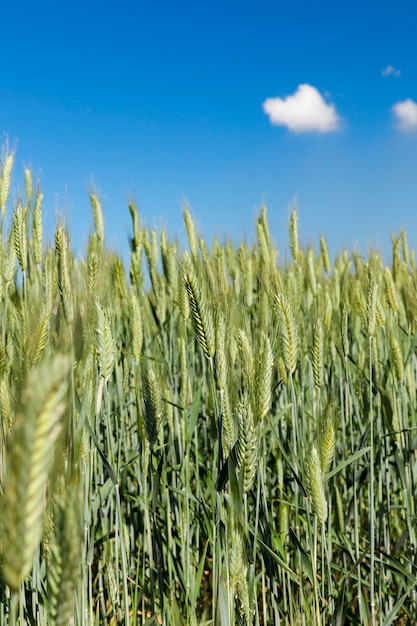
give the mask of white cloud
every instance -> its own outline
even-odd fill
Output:
[[[390,64],[388,64],[382,71],[382,76],[386,77],[389,76],[393,76],[397,78],[401,75],[401,71]]]
[[[417,104],[411,99],[407,99],[393,105],[392,109],[396,117],[396,125],[398,129],[404,132],[409,132],[417,129]]]
[[[333,104],[327,103],[316,88],[308,84],[300,84],[294,94],[283,98],[269,98],[264,101],[263,106],[263,110],[270,117],[270,122],[274,125],[285,126],[290,130],[296,133],[309,132],[330,132],[339,130],[340,126],[340,119]]]

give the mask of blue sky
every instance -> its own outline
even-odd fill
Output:
[[[406,227],[411,247],[417,248],[417,3],[353,0],[348,3],[301,1],[205,2],[176,0],[85,2],[14,1],[1,7],[0,139],[17,142],[14,193],[23,182],[23,167],[30,166],[40,179],[44,192],[45,221],[53,234],[56,211],[68,214],[73,243],[82,251],[92,226],[87,190],[93,182],[102,199],[108,243],[125,255],[131,223],[126,201],[135,196],[143,222],[150,227],[166,228],[173,237],[184,236],[181,208],[187,202],[205,239],[210,242],[214,236],[254,239],[256,214],[264,201],[267,207],[272,236],[285,257],[288,218],[295,201],[298,207],[301,241],[316,243],[320,234],[326,235],[332,254],[357,244],[365,255],[370,244],[390,253],[390,234]]]

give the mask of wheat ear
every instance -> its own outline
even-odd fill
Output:
[[[217,321],[216,344],[215,372],[217,387],[220,398],[220,404],[222,417],[223,431],[226,447],[230,450],[234,445],[236,438],[236,431],[234,419],[230,403],[228,388],[228,379],[229,375],[226,357],[226,325],[224,316],[220,316]]]
[[[61,429],[60,419],[65,409],[65,396],[67,388],[67,377],[69,369],[69,360],[62,356],[57,356],[51,361],[43,364],[31,371],[21,398],[20,409],[16,418],[16,426],[12,435],[7,460],[7,470],[1,505],[1,516],[3,540],[3,573],[5,581],[11,589],[17,590],[22,580],[30,573],[33,557],[41,539],[45,499],[45,490],[51,454],[55,442]]]
[[[238,329],[236,335],[236,339],[241,361],[242,375],[243,373],[245,386],[249,389],[253,388],[255,377],[255,359],[252,344],[245,330],[243,329]]]
[[[319,389],[323,386],[324,361],[324,335],[322,321],[318,319],[315,326],[313,339],[312,354],[312,365],[314,377],[315,387]]]
[[[142,240],[140,227],[139,214],[137,208],[134,202],[130,202],[128,206],[132,221],[133,229],[133,237],[131,241],[131,251],[134,252],[140,249],[141,243],[141,238]]]
[[[374,337],[376,329],[377,297],[378,289],[378,285],[376,284],[374,275],[371,269],[369,271],[369,283],[367,295],[367,321],[368,333],[369,337]]]
[[[323,478],[326,475],[330,468],[334,456],[336,440],[334,425],[334,421],[332,415],[332,409],[330,403],[319,419],[319,435],[318,439],[319,447],[319,454]]]
[[[197,338],[206,357],[211,360],[214,355],[215,351],[214,329],[212,317],[209,309],[195,277],[191,270],[186,269],[184,272],[184,280],[194,321]]]
[[[296,209],[294,209],[291,214],[289,226],[289,233],[290,249],[294,260],[297,260],[299,256],[299,248],[298,231],[298,227],[297,223],[298,221],[298,217]]]
[[[297,365],[299,341],[298,340],[298,332],[293,312],[287,299],[282,293],[275,296],[274,309],[279,318],[282,349],[284,362],[287,369],[290,374],[293,374]]]
[[[95,227],[95,231],[98,239],[100,243],[104,243],[104,223],[101,203],[98,195],[94,192],[90,192],[89,197],[92,210]]]
[[[155,443],[158,436],[159,429],[163,415],[163,405],[159,386],[154,371],[151,367],[148,372],[145,374],[143,382],[144,386],[145,421],[146,436],[152,448]]]
[[[254,283],[254,275],[253,258],[248,249],[247,244],[241,242],[237,255],[237,259],[241,273],[242,279],[242,288],[244,296],[244,302],[249,307],[253,303]]]
[[[320,457],[316,446],[313,446],[311,450],[305,465],[306,475],[306,483],[307,491],[315,513],[321,523],[325,522],[328,514],[327,503],[325,496],[324,490],[323,475]]]
[[[227,549],[229,572],[230,587],[236,602],[240,618],[237,623],[244,623],[249,624],[251,621],[251,615],[249,593],[247,575],[247,561],[245,547],[245,538],[243,530],[234,511],[229,511],[228,520],[230,519]]]
[[[307,254],[307,273],[308,283],[312,292],[313,296],[317,296],[317,283],[315,266],[314,251],[312,248],[309,248]]]
[[[116,352],[116,345],[110,324],[109,316],[104,311],[102,305],[96,304],[97,316],[97,325],[96,329],[97,339],[97,352],[100,375],[104,378],[105,381],[108,381],[114,369]]]
[[[57,227],[55,238],[56,249],[58,265],[58,284],[65,317],[68,323],[72,323],[74,316],[74,308],[73,293],[70,276],[69,239],[68,234],[60,224]]]
[[[130,326],[132,341],[132,351],[135,361],[138,362],[142,352],[143,342],[143,318],[142,311],[137,294],[132,293],[130,304]]]
[[[160,238],[160,247],[162,263],[165,277],[168,284],[171,289],[176,289],[178,282],[178,274],[177,267],[178,269],[177,258],[177,243],[169,243],[166,232],[163,231]]]
[[[271,344],[268,336],[262,332],[259,349],[259,358],[257,370],[255,374],[255,387],[254,410],[257,417],[257,422],[262,420],[268,415],[271,406],[272,392],[272,380],[274,360]]]
[[[330,273],[330,264],[327,245],[325,238],[322,235],[320,238],[320,252],[321,260],[323,267],[324,271],[328,274]]]
[[[238,435],[238,449],[237,451],[238,465],[243,468],[243,489],[245,493],[249,492],[255,479],[258,465],[259,449],[259,425],[255,425],[252,409],[246,398],[240,404],[237,411]]]
[[[183,217],[186,228],[191,255],[195,262],[198,258],[198,244],[196,232],[195,225],[193,220],[189,209],[186,206],[183,210]]]
[[[14,159],[14,150],[8,150],[7,145],[4,153],[0,175],[0,208],[2,215],[2,219],[4,220],[6,212],[6,206],[10,191],[11,181],[11,175]]]
[[[70,621],[74,612],[74,593],[80,567],[81,551],[81,537],[79,519],[79,509],[77,493],[77,484],[66,485],[66,493],[61,502],[57,505],[54,520],[54,534],[51,545],[51,555],[48,565],[47,576],[49,592],[48,596],[49,606],[50,626],[66,626]]]
[[[24,171],[25,188],[27,204],[28,208],[30,206],[33,196],[33,180],[31,171],[29,168],[25,168]]]
[[[20,202],[19,203],[13,216],[14,241],[17,258],[22,271],[25,272],[27,265],[27,224],[26,211]]]
[[[38,189],[36,194],[35,203],[33,210],[32,221],[32,228],[33,246],[35,262],[38,265],[40,265],[42,260],[42,242],[43,238],[42,215],[42,211],[43,193]]]
[[[384,273],[386,289],[388,304],[394,315],[398,314],[399,306],[399,302],[397,290],[390,270],[387,266]]]
[[[393,371],[396,378],[398,382],[402,382],[404,378],[404,362],[403,357],[399,343],[397,337],[390,333],[389,338],[391,357],[391,361],[393,365]]]

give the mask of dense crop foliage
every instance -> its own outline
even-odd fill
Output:
[[[129,269],[107,248],[100,200],[93,192],[90,196],[95,227],[82,260],[75,258],[65,223],[57,223],[54,246],[42,241],[42,193],[25,171],[25,189],[13,202],[9,196],[13,154],[6,151],[1,165],[0,202],[2,235],[0,239],[0,500],[1,547],[0,624],[44,625],[143,624],[286,624],[412,624],[417,613],[416,581],[417,375],[417,270],[404,233],[393,239],[392,261],[386,268],[379,254],[341,253],[331,265],[323,238],[318,249],[301,247],[295,211],[289,223],[291,261],[280,265],[269,231],[264,207],[256,221],[256,244],[214,241],[210,249],[198,233],[188,210],[183,211],[190,250],[184,251],[166,233],[145,229],[133,204]]]

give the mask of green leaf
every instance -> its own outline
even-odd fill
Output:
[[[327,480],[331,478],[337,474],[348,466],[356,461],[371,450],[370,446],[365,447],[367,448],[363,448],[350,455],[339,464],[333,470],[326,474],[325,479]]]
[[[194,584],[191,595],[191,603],[193,606],[196,602],[201,587],[201,583],[204,571],[204,567],[205,563],[207,550],[209,542],[207,540],[203,554],[200,561],[196,576],[194,582]]]

